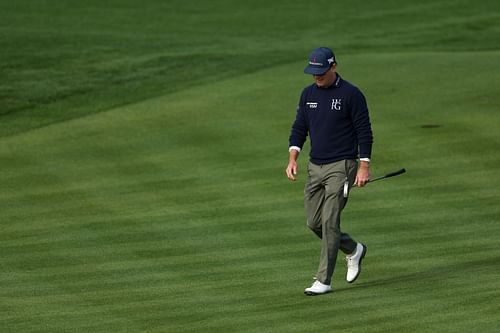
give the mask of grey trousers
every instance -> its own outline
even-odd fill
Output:
[[[341,213],[347,202],[347,198],[344,198],[344,184],[347,178],[349,186],[349,191],[354,182],[357,171],[357,162],[354,160],[343,160],[338,162],[322,165],[317,165],[311,162],[308,165],[308,179],[305,187],[304,194],[305,210],[307,218],[307,225],[321,240],[321,249],[319,266],[316,277],[321,283],[330,285],[339,249],[348,255],[355,251],[357,243],[347,234],[341,232],[340,225],[340,221]]]

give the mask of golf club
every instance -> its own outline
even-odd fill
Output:
[[[406,172],[405,168],[403,168],[399,170],[394,172],[389,173],[383,176],[377,177],[368,181],[367,184],[370,183],[380,180],[400,175]],[[344,185],[344,197],[347,198],[348,196],[348,185],[347,181]],[[356,187],[358,186],[353,186],[353,188]]]
[[[405,168],[403,168],[399,170],[394,172],[389,173],[383,176],[377,177],[373,179],[371,179],[367,182],[371,183],[375,181],[376,181],[392,177],[399,175],[400,175],[406,172]]]

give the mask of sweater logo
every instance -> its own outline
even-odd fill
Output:
[[[316,102],[307,102],[306,105],[311,109],[316,109],[318,105],[318,103]]]
[[[333,110],[340,111],[341,109],[341,99],[332,99],[331,110]]]

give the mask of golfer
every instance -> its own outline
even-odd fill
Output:
[[[319,265],[315,281],[311,287],[305,289],[305,294],[310,295],[324,294],[332,291],[331,282],[339,249],[345,253],[348,267],[346,279],[349,283],[354,282],[360,274],[361,262],[367,251],[366,246],[353,240],[348,234],[341,232],[341,213],[346,204],[349,191],[352,186],[362,187],[369,181],[370,175],[369,169],[373,139],[368,110],[365,98],[359,89],[347,81],[343,80],[337,72],[337,63],[331,48],[319,47],[310,54],[308,66],[304,69],[304,73],[313,75],[314,83],[303,90],[297,109],[296,118],[292,126],[289,141],[289,160],[286,172],[288,179],[295,181],[298,169],[297,159],[308,135],[310,136],[310,160],[308,164],[308,178],[304,192],[305,209],[308,227],[321,239],[321,249]]]

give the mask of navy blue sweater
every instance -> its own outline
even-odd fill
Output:
[[[296,118],[291,130],[289,141],[289,146],[296,146],[302,149],[304,143],[309,133],[311,142],[310,161],[316,164],[324,164],[339,161],[345,159],[370,158],[371,154],[373,139],[368,110],[365,98],[361,91],[349,82],[343,80],[338,74],[335,81],[329,88],[320,88],[313,84],[305,88],[302,92],[297,110]]]

